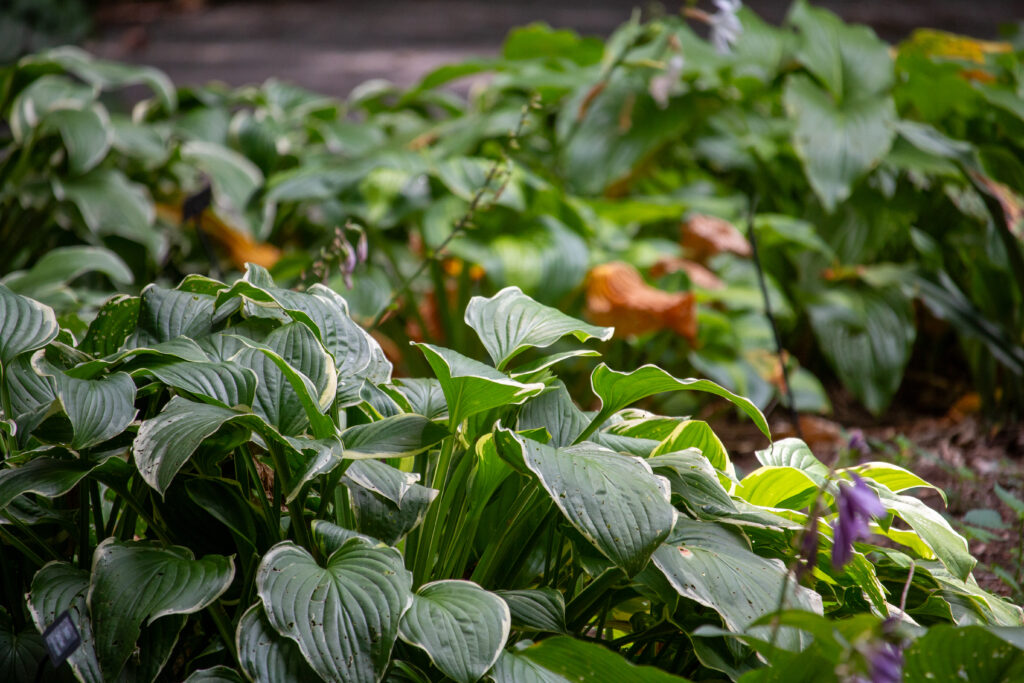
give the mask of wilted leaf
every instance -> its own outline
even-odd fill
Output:
[[[667,292],[648,285],[634,267],[622,262],[612,262],[595,267],[590,272],[587,279],[586,313],[588,318],[602,325],[614,326],[617,336],[638,336],[650,332],[662,330],[672,330],[692,343],[696,340],[697,328],[696,301],[693,292]]]

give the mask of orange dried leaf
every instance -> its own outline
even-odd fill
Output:
[[[246,263],[252,263],[268,268],[276,264],[281,255],[280,249],[268,243],[256,241],[244,232],[223,221],[213,211],[204,211],[200,219],[201,229],[220,247],[234,267],[242,269]],[[156,204],[156,212],[158,217],[172,224],[180,224],[182,215],[180,202],[173,204]]]
[[[985,55],[1012,52],[1013,48],[1009,43],[1001,42],[985,41],[934,29],[919,29],[914,31],[909,40],[901,45],[900,51],[913,52],[931,57],[936,57],[974,62],[981,64],[985,62]]]
[[[704,262],[711,256],[723,252],[730,252],[747,258],[752,253],[750,245],[737,228],[730,222],[714,216],[696,214],[682,224],[681,243],[688,251],[694,260]]]
[[[980,173],[972,173],[973,177],[986,188],[989,193],[997,199],[1003,211],[1007,229],[1018,239],[1024,240],[1024,200],[1007,186]]]
[[[667,292],[648,285],[637,270],[630,265],[622,262],[611,262],[593,268],[588,275],[586,286],[586,314],[596,324],[615,327],[617,336],[634,336],[665,329],[671,330],[684,337],[692,344],[696,340],[697,326],[695,297],[692,292]]]
[[[675,272],[684,271],[693,285],[700,288],[709,290],[720,289],[725,286],[722,280],[710,270],[695,261],[676,257],[664,257],[656,262],[650,269],[650,276],[657,278]]]

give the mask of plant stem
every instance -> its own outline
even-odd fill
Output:
[[[208,611],[228,651],[237,664],[238,658],[231,623],[222,605],[218,601],[209,606]]]

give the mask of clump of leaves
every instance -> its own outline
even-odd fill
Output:
[[[773,676],[764,664],[815,666],[830,681],[864,659],[858,647],[894,618],[908,631],[907,667],[931,666],[936,652],[952,665],[977,666],[973,647],[1018,661],[1024,655],[998,626],[1021,626],[1021,609],[977,588],[966,543],[936,512],[905,492],[929,484],[902,468],[878,462],[830,472],[799,440],[778,440],[757,455],[763,466],[738,480],[726,450],[705,422],[630,407],[663,392],[698,391],[732,404],[770,438],[765,418],[753,403],[705,379],[680,379],[651,364],[620,372],[600,363],[590,375],[593,395],[572,397],[556,373],[566,359],[598,355],[577,343],[608,338],[612,330],[578,321],[511,288],[471,301],[464,319],[490,357],[485,363],[437,345],[419,344],[432,377],[395,378],[376,341],[351,320],[343,298],[319,284],[302,293],[278,287],[264,268],[253,266],[231,284],[192,275],[170,289],[156,285],[106,301],[81,335],[60,326],[51,308],[0,286],[1,527],[3,680],[31,680],[45,663],[38,635],[66,610],[83,638],[68,663],[79,681],[143,680],[368,681],[663,681],[714,676],[749,681]],[[798,583],[790,569],[811,501],[821,497],[818,552],[830,552],[838,483],[856,476],[876,493],[885,512],[869,528],[887,542],[856,542],[844,566],[821,562]]]

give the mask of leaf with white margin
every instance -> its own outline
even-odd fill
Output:
[[[534,473],[553,501],[575,528],[609,559],[631,576],[642,570],[654,552],[670,534],[677,514],[671,504],[668,481],[654,474],[650,466],[643,459],[622,455],[590,443],[564,448],[554,448],[501,429],[494,433],[499,452],[514,465],[517,459]]]
[[[543,587],[534,589],[500,590],[494,592],[508,604],[513,625],[518,629],[557,633],[567,633],[564,596],[561,592],[549,587]]]
[[[244,683],[244,679],[236,671],[225,666],[219,665],[212,668],[196,670],[185,679],[182,683]]]
[[[236,632],[236,642],[239,662],[243,671],[248,678],[256,683],[305,683],[316,680],[317,676],[303,657],[296,643],[276,632],[268,620],[261,603],[257,602],[248,609],[240,620]]]
[[[473,297],[467,306],[465,313],[465,323],[475,330],[498,370],[504,369],[512,358],[531,347],[548,347],[563,337],[571,334],[582,342],[594,338],[604,341],[610,339],[614,328],[594,326],[566,315],[557,309],[541,304],[523,293],[517,286],[503,288],[491,298]]]
[[[97,445],[122,433],[135,418],[137,412],[134,406],[136,394],[135,384],[128,374],[119,372],[97,380],[79,379],[69,376],[47,362],[42,356],[43,351],[33,358],[33,366],[38,374],[53,377],[56,385],[56,395],[73,427],[72,448],[78,450]]]
[[[508,605],[499,596],[484,590],[472,582],[456,580],[443,580],[425,584],[416,593],[412,605],[402,618],[400,632],[402,640],[425,651],[435,666],[450,678],[460,683],[475,683],[497,662],[510,631],[511,621]]]
[[[629,373],[611,370],[607,365],[602,363],[592,372],[591,381],[594,392],[601,400],[602,406],[581,439],[588,436],[616,412],[643,398],[668,391],[693,390],[710,393],[726,399],[748,415],[763,434],[770,439],[770,432],[766,419],[754,403],[725,389],[714,382],[700,379],[678,379],[655,365],[645,365]]]
[[[287,483],[286,503],[292,503],[300,492],[305,484],[325,474],[329,473],[342,462],[346,455],[342,443],[338,437],[334,436],[323,439],[310,439],[290,437],[283,437],[296,453],[300,453],[306,458],[300,469],[292,473],[292,480]]]
[[[69,657],[67,661],[78,679],[87,683],[103,683],[103,678],[95,652],[95,640],[86,602],[86,594],[89,584],[89,572],[75,567],[69,563],[53,561],[43,566],[33,577],[30,591],[26,597],[26,603],[37,629],[42,632],[52,624],[61,613],[67,610],[83,642]]]
[[[544,383],[523,384],[510,379],[492,367],[471,359],[452,350],[423,343],[417,343],[441,384],[449,410],[449,425],[453,428],[472,415],[502,406],[520,404],[544,390]]]
[[[401,554],[394,548],[372,545],[358,537],[345,543],[328,558],[324,567],[320,566],[308,552],[290,542],[277,543],[262,559],[256,577],[257,590],[270,622],[278,632],[296,642],[306,660],[321,677],[332,683],[375,683],[383,677],[388,665],[402,616],[412,603],[412,575],[405,569]]]
[[[518,430],[524,430],[545,427],[551,435],[550,446],[563,447],[572,444],[588,425],[588,418],[574,403],[565,386],[561,381],[556,381],[547,391],[525,403],[519,413]]]
[[[735,632],[743,632],[752,622],[776,609],[783,581],[789,584],[786,594],[789,606],[822,614],[821,596],[795,583],[782,561],[763,558],[752,552],[746,539],[733,529],[716,523],[679,519],[670,537],[653,553],[653,564],[679,594],[718,612],[729,629]],[[795,646],[796,634],[780,629],[779,642],[784,648]]]
[[[153,336],[153,343],[166,342],[181,336],[193,339],[204,336],[210,332],[213,324],[214,298],[208,295],[165,288],[150,283],[142,292],[138,323],[140,329]]]
[[[395,387],[407,400],[411,409],[410,412],[422,415],[432,420],[448,417],[448,408],[440,382],[434,378],[396,378]]]
[[[384,457],[406,457],[420,453],[441,441],[449,433],[444,427],[421,415],[411,414],[400,414],[372,422],[351,427],[344,431],[341,436],[346,448],[346,457],[352,459]]]
[[[133,373],[133,375],[150,375],[169,387],[187,392],[206,402],[229,408],[238,406],[251,407],[254,400],[257,383],[257,377],[254,371],[231,362],[157,361],[148,364]]]
[[[395,545],[421,522],[438,491],[418,484],[420,475],[401,471],[377,460],[368,459],[354,461],[345,472],[343,481],[348,489],[358,531],[380,540],[389,545]]]
[[[145,543],[125,543],[109,537],[98,546],[93,556],[92,573],[87,599],[93,623],[98,661],[108,681],[114,679],[128,660],[142,631],[143,623],[151,624],[162,617],[195,613],[209,606],[227,590],[236,574],[232,558],[212,555],[196,560],[190,550],[181,546],[161,547]]]
[[[44,347],[57,336],[59,329],[53,310],[33,300],[14,293],[4,285],[0,285],[0,369],[4,369],[17,355]]]
[[[69,492],[85,477],[99,468],[113,472],[120,470],[127,472],[129,466],[119,459],[114,457],[114,453],[106,452],[93,461],[81,458],[67,459],[37,455],[23,465],[16,467],[8,467],[0,471],[0,510],[4,510],[14,499],[25,493],[33,493],[50,498],[56,498]]]

